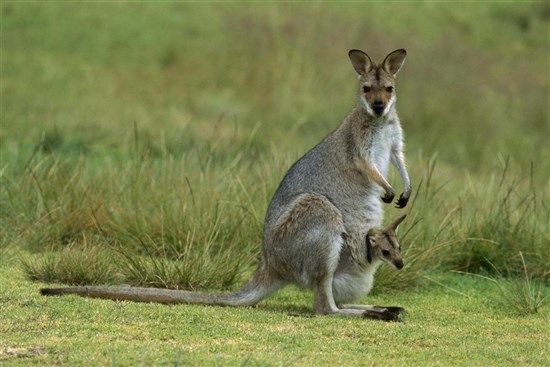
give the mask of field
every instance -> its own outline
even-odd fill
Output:
[[[419,365],[549,365],[550,223],[550,89],[549,53],[550,7],[548,3],[354,3],[336,3],[34,2],[1,2],[0,259],[0,362],[5,364],[122,365]],[[239,288],[257,265],[263,220],[271,195],[292,163],[336,127],[354,105],[356,78],[346,54],[352,48],[364,49],[376,60],[397,48],[407,48],[408,57],[397,81],[399,113],[406,136],[408,165],[414,189],[412,202],[403,211],[387,205],[386,219],[409,214],[398,236],[405,253],[405,270],[379,269],[374,292],[363,302],[400,305],[408,309],[405,325],[311,317],[311,294],[291,288],[251,309],[131,304],[73,298],[42,298],[37,290],[45,284],[127,284],[181,289],[226,290]],[[389,180],[399,193],[402,188],[394,171]]]

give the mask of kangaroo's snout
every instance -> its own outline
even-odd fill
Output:
[[[385,106],[383,102],[381,101],[376,101],[372,104],[372,108],[375,113],[375,114],[380,115],[383,113]]]
[[[400,261],[396,261],[394,264],[396,268],[400,270],[401,269],[404,267],[404,264],[402,260],[398,260]]]

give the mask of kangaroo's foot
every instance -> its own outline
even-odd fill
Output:
[[[400,315],[406,312],[404,308],[399,307],[395,306],[391,307],[383,307],[375,306],[375,308],[371,310],[367,310],[363,312],[363,317],[368,319],[372,319],[390,322],[404,322]]]
[[[348,310],[361,311],[363,318],[387,321],[404,322],[400,315],[402,314],[406,314],[406,310],[404,308],[397,306],[387,306],[357,305],[343,305],[342,308],[344,310]]]

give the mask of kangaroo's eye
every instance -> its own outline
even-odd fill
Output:
[[[386,91],[390,93],[391,93],[395,90],[394,89],[391,85],[390,87],[386,87]]]
[[[370,92],[371,90],[371,88],[367,86],[363,86],[363,92],[366,93]]]
[[[382,252],[384,256],[387,256],[391,253],[387,250],[383,250]]]

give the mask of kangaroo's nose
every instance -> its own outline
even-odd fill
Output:
[[[403,261],[397,261],[395,264],[395,265],[397,269],[401,269],[405,266],[404,265]]]
[[[376,114],[380,114],[383,112],[384,108],[384,103],[381,101],[375,101],[372,106],[373,110]]]

